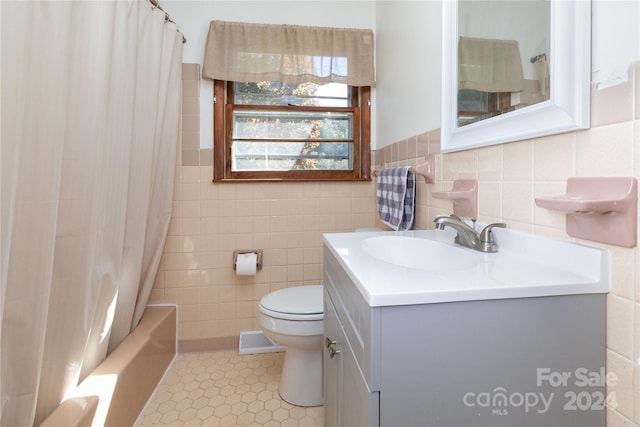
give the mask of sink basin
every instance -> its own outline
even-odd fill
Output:
[[[354,233],[327,233],[323,235],[326,255],[335,258],[353,281],[367,303],[373,307],[488,300],[602,293],[608,293],[610,286],[610,258],[607,250],[506,229],[495,230],[500,251],[489,254],[454,245],[455,230],[440,230],[413,230],[397,232],[389,231]],[[333,274],[337,281],[348,280],[329,269],[326,284]]]
[[[427,239],[404,236],[378,236],[364,239],[360,244],[362,249],[367,255],[392,264],[403,267],[430,271],[453,270],[461,270],[469,268],[476,264],[476,258],[463,249],[440,242]]]

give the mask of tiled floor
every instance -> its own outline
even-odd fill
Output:
[[[294,406],[282,400],[278,393],[278,385],[284,353],[273,353],[249,355],[240,355],[235,351],[181,354],[176,358],[144,409],[134,426],[324,426],[324,407],[305,408]]]

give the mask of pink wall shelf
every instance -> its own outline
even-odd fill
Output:
[[[534,200],[539,207],[547,209],[566,213],[566,229],[568,235],[582,239],[626,247],[635,247],[637,243],[637,206],[638,202],[637,179],[633,177],[604,177],[600,178],[592,177],[586,178],[574,177],[567,180],[566,194],[557,196],[539,197]]]
[[[461,179],[453,181],[453,187],[450,191],[434,192],[431,193],[434,198],[439,199],[448,199],[453,201],[453,213],[461,217],[476,219],[478,215],[478,187],[477,180],[473,179]]]

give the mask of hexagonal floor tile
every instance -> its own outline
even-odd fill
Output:
[[[179,354],[176,358],[140,415],[134,427],[150,426],[161,427],[230,425],[265,426],[324,426],[324,407],[307,408],[294,406],[282,400],[277,391],[284,353],[273,353],[246,355],[239,355],[237,351],[220,351],[216,352]]]

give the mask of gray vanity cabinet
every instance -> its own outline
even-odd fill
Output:
[[[605,349],[605,294],[589,294],[373,307],[369,306],[347,271],[330,250],[325,247],[324,258],[325,294],[325,335],[324,378],[326,425],[331,426],[470,426],[479,427],[560,425],[569,427],[604,426],[606,393],[604,383]]]
[[[325,291],[324,299],[325,311],[325,338],[327,343],[324,357],[325,393],[325,420],[327,426],[367,426],[379,424],[378,417],[379,396],[377,392],[371,392],[361,372],[350,344],[345,334],[334,304],[329,294]]]
[[[324,300],[325,346],[324,359],[324,378],[325,422],[327,426],[364,426],[379,425],[379,392],[372,390],[363,370],[371,366],[370,362],[363,363],[371,354],[369,348],[365,350],[363,337],[359,336],[363,329],[355,328],[353,315],[359,316],[354,312],[349,313],[347,306],[354,307],[349,301],[345,301],[342,295],[336,292],[335,281],[341,282],[345,280],[344,272],[335,268],[338,264],[325,262],[325,283],[331,283],[325,287]],[[363,319],[358,319],[360,326],[364,326]],[[370,378],[370,369],[367,373]],[[367,327],[363,330],[371,330]]]

